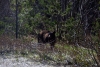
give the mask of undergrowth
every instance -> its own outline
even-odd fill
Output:
[[[24,37],[20,39],[11,38],[7,36],[1,36],[0,39],[0,51],[1,55],[3,53],[12,53],[16,55],[20,55],[24,57],[30,58],[32,60],[38,61],[42,63],[44,62],[50,64],[66,65],[76,65],[80,67],[91,67],[96,64],[93,57],[92,52],[95,56],[96,58],[96,52],[91,49],[86,48],[79,46],[74,46],[67,44],[61,43],[63,44],[56,43],[54,50],[52,50],[50,49],[50,45],[48,44],[42,45],[38,45],[36,41],[37,40],[30,37]]]

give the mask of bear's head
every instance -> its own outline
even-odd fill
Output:
[[[41,31],[38,35],[38,42],[40,43],[49,43],[51,47],[54,47],[56,41],[55,32],[54,30],[54,32],[46,31]],[[40,41],[41,41],[42,42],[40,42]]]

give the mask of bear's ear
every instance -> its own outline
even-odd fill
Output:
[[[57,33],[55,32],[54,30],[53,34]]]

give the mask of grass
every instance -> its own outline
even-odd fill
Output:
[[[93,59],[92,51],[91,49],[83,48],[85,47],[75,46],[71,45],[62,43],[60,44],[61,43],[56,43],[54,50],[53,52],[50,48],[50,45],[48,44],[47,43],[45,48],[45,45],[37,45],[36,43],[36,39],[34,39],[30,37],[24,37],[21,39],[17,39],[11,38],[7,36],[1,36],[0,39],[0,52],[4,52],[3,51],[7,53],[7,51],[10,51],[14,53],[12,54],[20,55],[24,57],[30,58],[31,60],[35,60],[41,62],[45,62],[49,64],[62,64],[60,65],[68,64],[70,63],[74,65],[75,64],[76,64],[82,67],[87,67],[91,66],[95,64],[95,61]],[[96,53],[94,50],[93,52],[96,58]],[[32,43],[33,40],[33,45]],[[35,48],[33,47],[36,46]],[[35,45],[34,43],[35,41]]]

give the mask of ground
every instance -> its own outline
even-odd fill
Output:
[[[45,64],[38,62],[37,62],[33,60],[29,59],[25,57],[12,55],[0,55],[0,67],[64,67],[62,66],[56,66],[47,64],[43,63]],[[69,67],[71,66],[67,66],[65,67]]]

